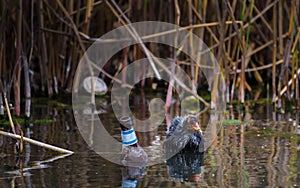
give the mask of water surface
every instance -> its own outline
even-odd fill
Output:
[[[273,187],[284,186],[300,186],[300,138],[299,111],[293,111],[283,114],[273,112],[272,106],[254,105],[249,105],[244,109],[229,111],[227,118],[239,119],[245,122],[241,125],[223,125],[217,138],[205,153],[205,156],[201,162],[201,157],[179,156],[174,160],[158,164],[141,169],[131,169],[109,162],[90,149],[79,133],[70,106],[60,106],[46,100],[36,100],[32,106],[32,119],[54,119],[54,123],[32,123],[24,129],[26,136],[51,144],[74,151],[73,155],[63,155],[33,145],[25,144],[24,154],[18,158],[13,151],[13,140],[6,137],[0,136],[0,146],[1,150],[0,157],[0,187],[122,187],[122,183],[132,183],[139,187],[222,187],[258,187],[269,186]],[[103,104],[98,108],[101,112],[100,117],[109,133],[120,140],[120,130],[109,103],[109,99],[101,99]],[[163,141],[166,129],[165,123],[156,130],[147,134],[138,134],[142,145],[152,148]],[[144,119],[148,117],[147,105],[148,99],[142,95],[137,95],[132,102],[132,110],[137,118]],[[202,114],[202,123],[208,122],[209,114]],[[170,116],[177,115],[176,105],[175,103]],[[149,155],[156,156],[155,152]]]

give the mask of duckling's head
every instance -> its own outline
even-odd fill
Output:
[[[191,115],[187,115],[189,116],[185,116],[183,119],[183,126],[187,126],[185,127],[190,131],[202,132],[201,131],[201,130],[200,126],[198,122],[198,120],[195,116]]]

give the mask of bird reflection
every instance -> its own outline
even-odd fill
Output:
[[[197,182],[201,181],[203,174],[203,169],[204,153],[202,152],[195,153],[195,152],[181,152],[177,154],[168,159],[166,165],[167,163],[168,174],[170,177],[175,179],[181,182]]]

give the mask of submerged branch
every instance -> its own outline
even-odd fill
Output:
[[[23,142],[27,142],[34,145],[40,146],[44,148],[59,152],[64,153],[66,153],[71,154],[75,152],[61,148],[48,144],[38,141],[25,137],[22,137]],[[21,139],[21,136],[16,134],[13,134],[8,132],[2,131],[0,129],[0,134],[5,136],[13,138],[19,140]]]

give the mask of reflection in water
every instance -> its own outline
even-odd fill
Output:
[[[25,144],[22,160],[17,164],[17,158],[13,152],[12,141],[8,138],[0,136],[0,187],[122,187],[124,180],[134,180],[138,187],[190,187],[195,184],[190,181],[198,181],[196,186],[201,186],[203,182],[206,186],[223,187],[295,187],[300,186],[300,150],[300,135],[299,112],[295,111],[283,114],[273,112],[272,106],[249,106],[244,109],[233,110],[228,114],[227,119],[238,119],[246,123],[239,125],[223,125],[216,138],[206,152],[204,160],[205,168],[201,167],[200,157],[175,156],[166,162],[142,169],[132,169],[114,164],[104,159],[90,149],[82,138],[74,121],[72,111],[67,108],[49,106],[49,101],[45,101],[43,106],[36,106],[44,102],[35,102],[33,106],[32,119],[56,119],[54,123],[29,124],[24,131],[25,136],[75,151],[75,154],[55,161],[48,161],[38,168],[32,168],[40,162],[56,156],[56,153],[38,147]],[[167,125],[163,124],[153,131],[148,133],[141,132],[137,133],[142,146],[146,146],[147,152],[152,161],[155,161],[155,157],[160,155],[158,148],[165,139]],[[98,115],[104,122],[106,130],[119,141],[121,141],[119,124],[109,106],[103,108],[107,113]],[[150,97],[146,92],[144,98],[139,94],[133,97],[135,102],[131,104],[133,113],[137,118],[148,117],[147,105]],[[211,113],[203,113],[201,117],[201,124],[205,125],[211,117]],[[178,106],[175,102],[170,113],[171,118],[179,114]],[[86,131],[90,132],[91,115],[86,115]],[[21,168],[18,164],[22,164],[24,171],[18,175],[8,172],[16,172]],[[185,176],[190,172],[197,174],[194,176]],[[98,135],[91,135],[96,139]]]
[[[185,181],[192,182],[199,182],[202,178],[203,180],[203,171],[204,153],[193,153],[195,152],[190,153],[184,152],[186,153],[179,153],[168,159],[166,163],[168,171],[169,176],[181,182]]]
[[[27,166],[26,161],[24,162],[22,161],[24,160],[18,157],[18,159],[15,166],[10,166],[12,167],[6,166],[5,167],[5,173],[9,174],[13,174],[17,176],[24,176],[28,175],[28,171],[29,172],[32,170],[47,168],[48,168],[48,163],[51,163],[57,160],[62,159],[72,154],[61,154],[56,156],[55,156],[45,160],[33,162],[35,163],[28,165]],[[10,169],[14,169],[15,170],[10,170]],[[20,167],[17,169],[15,168]],[[24,166],[25,164],[25,168]]]
[[[145,167],[134,167],[126,166],[122,168],[122,187],[125,188],[134,188],[136,187],[138,183],[138,179],[142,178],[145,174]]]

